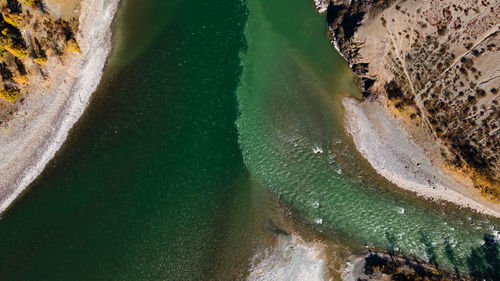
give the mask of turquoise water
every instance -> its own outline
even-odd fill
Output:
[[[480,248],[483,235],[497,230],[500,222],[449,206],[443,206],[421,200],[392,186],[376,175],[355,150],[343,131],[340,98],[356,92],[345,63],[328,42],[324,16],[316,14],[309,0],[202,1],[124,0],[115,25],[117,45],[101,84],[84,116],[72,131],[68,140],[43,173],[0,221],[0,280],[243,280],[254,252],[266,245],[267,208],[272,208],[267,190],[271,190],[292,208],[301,220],[326,237],[341,237],[359,246],[371,245],[431,259],[447,267],[469,270],[471,257],[475,268],[492,271],[491,262],[485,259],[496,247]],[[323,150],[322,154],[313,153],[314,148]]]
[[[474,261],[477,257],[471,259],[472,249],[480,248],[485,234],[495,235],[500,225],[498,220],[489,219],[455,207],[426,202],[399,190],[376,175],[372,169],[366,166],[343,131],[341,100],[350,91],[348,85],[340,80],[345,63],[326,40],[325,16],[315,14],[307,1],[282,1],[248,0],[250,14],[244,34],[250,47],[241,55],[244,69],[238,91],[240,117],[237,122],[240,133],[239,137],[246,165],[254,176],[258,178],[285,201],[290,203],[306,222],[317,229],[336,235],[343,235],[362,243],[396,251],[434,262],[444,267],[465,271],[478,268]]]

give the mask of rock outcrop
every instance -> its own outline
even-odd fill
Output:
[[[405,0],[393,1],[361,0],[357,1],[317,0],[316,5],[319,11],[326,10],[329,27],[332,33],[332,43],[348,62],[351,68],[359,77],[359,84],[365,98],[385,95],[390,107],[413,123],[433,135],[435,142],[426,145],[439,145],[440,156],[451,167],[467,172],[481,191],[495,198],[500,198],[500,131],[500,95],[500,0],[463,1],[443,0]]]

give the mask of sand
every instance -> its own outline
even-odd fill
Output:
[[[368,100],[360,102],[352,98],[345,98],[343,102],[346,112],[346,129],[353,138],[356,147],[378,173],[400,187],[413,192],[420,196],[435,200],[443,200],[451,202],[463,207],[467,207],[479,212],[500,218],[500,206],[488,201],[480,196],[478,192],[465,182],[461,182],[437,165],[426,151],[430,150],[418,145],[404,128],[402,118],[390,114],[390,110],[386,108],[384,100]]]
[[[263,253],[257,253],[253,258],[251,264],[252,264],[247,281],[253,281],[278,280],[307,280],[314,281],[327,280],[328,271],[327,270],[326,250],[327,246],[320,242],[306,242],[296,233],[291,235],[279,234],[277,237],[277,244],[272,248]]]
[[[77,35],[77,39],[80,45],[81,53],[71,53],[63,66],[55,61],[47,61],[48,75],[51,82],[49,87],[33,89],[27,97],[13,120],[0,128],[0,212],[4,212],[22,192],[42,171],[48,162],[52,159],[67,137],[69,131],[83,113],[89,102],[90,96],[96,89],[102,75],[105,63],[112,47],[110,26],[118,5],[118,0],[83,0],[80,6],[80,28]]]

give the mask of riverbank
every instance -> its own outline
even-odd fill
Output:
[[[472,280],[467,276],[460,276],[459,272],[454,272],[447,270],[440,269],[437,263],[431,260],[426,262],[412,258],[400,256],[394,253],[388,252],[374,252],[370,251],[362,256],[353,256],[342,274],[342,280],[348,281],[363,280],[458,280]]]
[[[52,159],[67,137],[69,131],[83,113],[88,104],[91,95],[96,89],[102,75],[106,60],[112,48],[110,27],[117,9],[118,1],[111,1],[106,4],[100,0],[89,0],[81,2],[79,21],[79,29],[76,36],[81,52],[69,53],[63,66],[56,62],[47,61],[47,76],[50,83],[47,87],[33,87],[13,119],[0,128],[0,212],[3,212],[42,171],[47,163]]]
[[[392,114],[387,102],[382,95],[378,97],[359,102],[351,98],[345,98],[343,102],[346,112],[346,129],[353,138],[356,147],[378,173],[400,187],[432,200],[442,200],[451,202],[463,207],[469,208],[491,216],[500,217],[500,206],[485,199],[475,190],[470,182],[451,176],[449,172],[439,165],[439,146],[425,146],[421,144],[432,143],[428,140],[420,140],[415,139],[417,132],[408,133],[408,126],[403,126],[404,118],[396,114]],[[423,128],[420,137],[425,137]]]

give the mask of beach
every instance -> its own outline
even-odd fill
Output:
[[[86,0],[80,4],[79,29],[76,35],[80,46],[81,52],[70,53],[62,65],[55,61],[47,61],[48,86],[44,87],[33,87],[13,119],[0,127],[0,212],[4,212],[23,191],[42,171],[64,142],[70,130],[85,110],[92,94],[98,86],[108,56],[112,48],[110,27],[117,9],[118,1]]]
[[[410,127],[403,125],[403,117],[396,114],[392,114],[383,97],[378,97],[374,99],[370,99],[360,102],[352,98],[346,98],[342,101],[346,111],[346,129],[353,138],[356,147],[378,173],[401,188],[414,192],[418,195],[433,200],[444,200],[491,216],[500,217],[500,206],[483,198],[473,187],[471,183],[452,175],[449,171],[440,166],[438,145],[433,145],[430,139],[423,140],[426,131],[420,130],[420,139],[416,139],[417,132],[411,134],[405,129]]]

